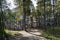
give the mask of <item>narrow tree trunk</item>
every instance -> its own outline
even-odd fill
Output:
[[[24,25],[23,24],[24,28],[23,26],[24,30],[26,30],[26,13],[24,8],[24,12],[23,10],[24,13],[23,18],[23,23]]]
[[[46,32],[46,24],[45,26],[46,22],[45,10],[46,6],[45,8],[45,1],[47,0],[44,0],[44,28]]]
[[[33,15],[31,18],[31,26],[33,29]]]
[[[26,30],[26,0],[23,0],[23,14],[24,12],[23,17],[23,29]]]
[[[4,28],[4,18],[3,20],[4,16],[2,9],[2,3],[0,3],[0,10],[1,8],[0,17],[0,40],[4,40],[4,33],[5,35]]]
[[[54,15],[54,0],[53,1],[53,2],[52,9],[53,7],[52,13],[53,11],[53,17]],[[53,32],[53,36],[54,34],[54,24],[53,27],[53,31],[52,29]]]

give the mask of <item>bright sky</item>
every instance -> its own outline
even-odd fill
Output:
[[[35,8],[36,9],[37,4],[37,0],[30,0],[32,1]]]
[[[8,6],[11,10],[12,9],[16,7],[14,4],[14,0],[7,0],[7,3],[10,5]]]
[[[51,4],[53,5],[53,0],[51,0]]]
[[[12,9],[16,7],[14,4],[14,0],[7,0],[7,2],[9,5],[10,3],[9,8]],[[35,8],[36,10],[37,2],[36,1],[38,0],[30,0],[32,1]]]
[[[10,3],[9,8],[12,9],[16,7],[14,4],[14,0],[7,0],[7,2],[9,5]],[[32,1],[35,8],[36,9],[37,4],[37,0],[30,0]],[[51,0],[51,4],[53,5],[53,0]]]

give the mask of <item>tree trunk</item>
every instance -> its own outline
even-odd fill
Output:
[[[26,30],[26,0],[23,0],[23,14],[24,12],[23,17],[23,29]]]
[[[45,10],[46,6],[45,8],[45,1],[47,0],[44,0],[44,28],[46,32],[46,24],[45,26],[46,22],[45,23],[46,19],[45,12],[46,14]]]
[[[1,8],[0,17],[0,40],[4,40],[5,31],[4,30],[4,15],[2,9],[2,3],[0,3],[0,10]]]
[[[33,15],[31,18],[31,26],[33,29]]]

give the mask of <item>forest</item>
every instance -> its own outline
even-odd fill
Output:
[[[35,32],[35,30],[39,30],[39,33],[41,33],[41,35],[39,35],[39,38],[40,36],[44,37],[44,38],[42,39],[43,40],[45,37],[48,40],[49,39],[49,40],[60,40],[60,0],[0,0],[0,40],[29,40],[29,39],[25,39],[21,35],[22,39],[9,39],[11,37],[11,38],[14,37],[15,38],[15,37],[17,38],[16,36],[18,36],[22,34],[19,34],[19,32],[24,31],[24,32],[21,33],[24,33],[25,31],[28,32],[26,33],[27,36],[27,33],[32,32],[31,30],[34,30],[33,34]],[[33,40],[33,38],[31,39],[30,40]],[[23,34],[22,35],[24,36],[25,34],[24,35]],[[35,40],[37,40],[36,38]],[[40,39],[37,39],[40,40]],[[15,36],[14,36],[15,35]],[[37,37],[36,37],[37,38]]]

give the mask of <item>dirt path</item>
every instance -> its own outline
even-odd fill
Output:
[[[14,37],[10,37],[9,40],[47,40],[45,38],[40,36],[42,34],[37,30],[36,29],[34,30],[29,31],[31,32],[21,31],[16,32],[23,35],[19,35]]]

